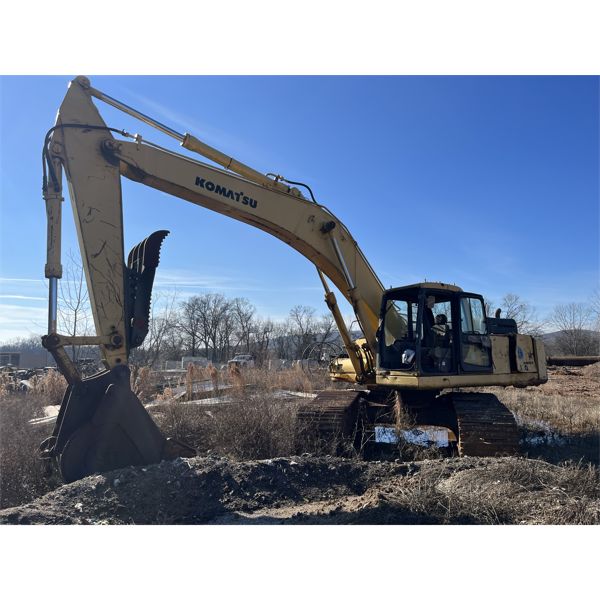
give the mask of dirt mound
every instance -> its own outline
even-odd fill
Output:
[[[62,487],[29,504],[0,511],[0,524],[119,524],[316,523],[329,524],[340,523],[595,523],[599,522],[598,474],[594,468],[559,467],[538,461],[520,458],[427,460],[413,463],[363,462],[339,458],[304,456],[241,462],[211,457],[176,460],[146,467],[129,468],[89,477]]]
[[[596,362],[587,366],[582,369],[583,374],[587,377],[596,379],[596,381],[600,381],[600,362]]]

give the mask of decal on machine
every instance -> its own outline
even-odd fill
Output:
[[[254,209],[257,207],[257,201],[241,192],[237,192],[226,187],[200,177],[196,177],[195,185],[200,187],[212,193],[232,200],[244,205],[246,205]]]

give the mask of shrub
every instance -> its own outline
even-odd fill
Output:
[[[33,376],[29,381],[32,385],[32,393],[40,397],[46,405],[59,405],[61,402],[67,387],[67,383],[64,377],[57,371],[51,370],[43,375]]]
[[[0,399],[0,508],[23,504],[57,487],[61,483],[56,475],[47,477],[45,465],[39,458],[38,448],[41,441],[51,433],[52,425],[31,426],[29,420],[43,415],[43,407],[47,402],[46,397],[36,394],[3,393]]]
[[[295,446],[297,402],[277,396],[277,390],[284,389],[302,392],[310,392],[312,385],[301,371],[272,372],[255,369],[240,372],[220,374],[218,384],[222,401],[211,405],[179,403],[169,398],[168,389],[159,397],[165,403],[154,411],[158,422],[164,434],[191,445],[201,452],[210,450],[222,455],[241,460],[268,458],[292,454]]]

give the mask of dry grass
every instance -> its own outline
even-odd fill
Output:
[[[131,389],[142,402],[151,398],[155,390],[155,385],[152,380],[150,368],[148,367],[133,367],[131,371]]]
[[[273,371],[258,369],[240,370],[238,375],[227,372],[224,376],[225,383],[235,386],[240,390],[244,388],[251,390],[252,394],[271,393],[277,390],[287,390],[300,392],[311,393],[318,389],[323,389],[332,385],[325,376],[317,376],[309,377],[300,369],[294,369],[278,371]]]
[[[231,404],[213,417],[207,440],[210,446],[216,453],[240,460],[259,459],[291,455],[294,451],[296,418],[296,404],[270,398],[267,394],[248,397],[242,402]]]
[[[38,448],[41,441],[51,433],[52,425],[34,427],[27,422],[33,418],[43,416],[43,408],[47,403],[47,398],[33,393],[25,394],[3,394],[0,398],[0,507],[14,506],[27,502],[55,488],[60,483],[56,477],[47,477],[45,466],[39,458]]]
[[[12,379],[8,375],[4,373],[0,373],[0,401],[1,401],[10,396],[14,393]]]
[[[582,369],[582,373],[587,377],[591,378],[595,378],[597,381],[600,380],[600,362],[596,362],[596,363],[586,366]]]
[[[164,434],[194,446],[200,453],[211,452],[239,460],[258,459],[290,455],[297,449],[296,438],[296,424],[297,402],[279,396],[277,392],[283,389],[306,393],[310,393],[315,385],[300,371],[271,372],[253,369],[236,373],[220,373],[217,385],[220,392],[226,395],[221,403],[210,406],[175,402],[167,389],[158,398],[165,403],[154,412]]]
[[[545,385],[523,389],[511,388],[500,389],[492,388],[486,390],[495,394],[514,413],[521,430],[522,448],[527,455],[557,463],[569,460],[590,462],[598,467],[600,459],[600,363],[583,367],[558,367],[549,369],[549,380]]]
[[[511,460],[502,462],[489,471],[479,472],[475,478],[469,471],[464,471],[449,480],[445,491],[451,507],[455,511],[459,510],[469,515],[479,523],[489,524],[506,523],[518,524],[523,523],[536,524],[531,519],[531,514],[537,514],[538,522],[546,524],[598,524],[598,471],[590,465],[564,465],[559,469],[540,461],[531,462]]]
[[[294,449],[294,430],[296,422],[296,404],[291,402],[281,402],[267,396],[251,396],[240,402],[234,402],[211,408],[191,404],[168,401],[154,414],[159,425],[166,437],[172,437],[192,446],[201,453],[211,452],[238,460],[258,459],[291,455]]]
[[[63,377],[57,371],[51,371],[43,375],[35,376],[28,380],[31,386],[28,392],[14,392],[14,381],[4,375],[0,379],[0,507],[12,506],[26,502],[55,488],[60,483],[57,477],[48,475],[46,466],[39,458],[39,443],[51,434],[53,424],[33,426],[29,423],[30,419],[44,416],[44,406],[60,404],[67,386]]]
[[[67,387],[67,383],[62,375],[56,371],[51,370],[42,375],[35,375],[26,381],[30,386],[28,392],[23,391],[23,395],[33,395],[38,396],[48,405],[57,405],[61,403],[64,394]],[[6,374],[0,374],[0,400],[12,396],[18,389],[15,381]]]
[[[421,463],[409,477],[390,481],[369,493],[366,498],[367,509],[363,518],[366,522],[454,524],[598,524],[600,517],[599,511],[598,472],[594,467],[570,464],[557,467],[544,462],[511,458],[493,459],[454,459],[449,463],[434,461]]]
[[[45,402],[49,405],[59,405],[61,402],[67,387],[67,384],[63,376],[57,371],[50,371],[44,375],[33,377],[29,380],[33,387],[32,393],[39,396]]]
[[[544,389],[531,389],[523,390],[512,388],[496,391],[496,396],[520,419],[523,424],[546,424],[558,433],[565,436],[595,434],[600,431],[600,402],[598,398],[586,398],[574,394],[562,395],[558,393],[544,393]]]
[[[562,435],[585,435],[600,432],[600,369],[597,364],[582,368],[560,367],[549,370],[549,380],[545,385],[520,389],[516,388],[494,389],[494,393],[524,422],[543,422]]]

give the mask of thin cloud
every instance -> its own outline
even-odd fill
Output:
[[[4,294],[0,294],[0,298],[3,299],[26,300],[42,301],[46,301],[47,299],[46,297],[30,296],[18,295]]]
[[[184,288],[228,292],[237,292],[241,291],[252,292],[280,292],[282,288],[265,286],[256,281],[241,281],[235,277],[203,275],[199,276],[193,273],[187,272],[163,272],[157,276],[154,284],[155,288]],[[323,289],[318,285],[312,286],[286,286],[286,291],[295,291],[299,292],[306,291],[320,291]]]
[[[177,125],[187,131],[195,131],[200,132],[201,126],[188,116],[173,110],[149,98],[127,88],[127,93],[138,101],[148,107],[152,113],[152,118],[161,119],[167,122],[163,123],[168,126],[173,125]]]
[[[0,308],[2,308],[2,312],[0,315],[0,323],[19,320],[26,322],[29,318],[30,321],[32,317],[45,316],[48,311],[44,308],[29,306],[25,306],[17,304],[9,304],[1,303]]]
[[[201,123],[192,117],[170,108],[145,96],[133,91],[128,88],[123,88],[126,92],[138,102],[146,106],[151,114],[147,115],[157,120],[161,120],[163,124],[174,129],[178,127],[183,130],[177,133],[188,133],[205,138],[213,143],[225,143],[234,146],[239,147],[242,143],[227,132],[207,126]]]
[[[182,273],[162,271],[156,278],[155,283],[155,287],[206,289],[211,289],[226,290],[237,289],[233,279],[220,276],[201,276],[191,273],[182,272]]]
[[[0,277],[0,283],[42,283],[45,281],[43,278],[31,279],[33,278],[18,278]]]
[[[194,118],[166,106],[126,87],[120,87],[124,92],[142,105],[150,117],[162,122],[166,126],[176,130],[179,134],[188,133],[192,134],[218,149],[226,154],[235,154],[237,159],[244,161],[244,156],[251,156],[256,164],[271,164],[272,157],[264,156],[264,149],[239,138],[224,130],[210,126],[200,122]],[[280,163],[279,170],[283,168]],[[179,127],[182,131],[177,131]]]
[[[0,340],[4,341],[32,334],[41,334],[46,328],[47,311],[42,308],[25,306],[13,304],[0,304]]]

